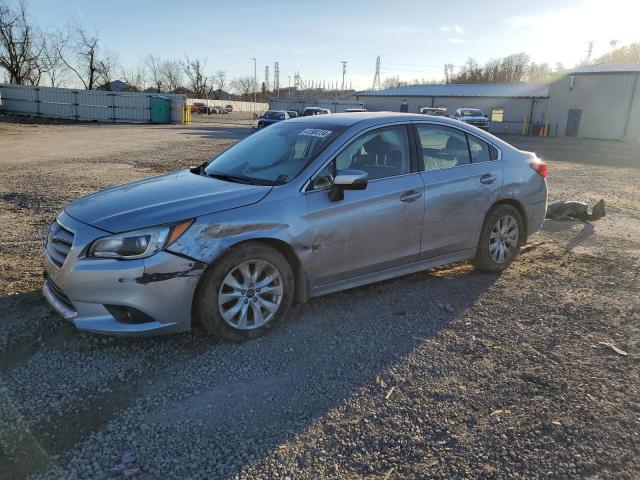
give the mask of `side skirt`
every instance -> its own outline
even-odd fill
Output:
[[[475,256],[475,249],[464,250],[412,263],[391,268],[384,270],[326,284],[310,287],[309,297],[316,297],[336,292],[386,280],[437,267],[448,264],[467,260]]]

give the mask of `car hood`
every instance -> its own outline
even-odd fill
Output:
[[[117,233],[205,215],[248,205],[259,201],[269,193],[271,186],[249,185],[229,182],[194,174],[189,169],[113,187],[81,198],[66,206],[65,212],[79,221],[112,233]]]

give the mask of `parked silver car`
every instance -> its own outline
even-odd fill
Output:
[[[76,200],[61,212],[46,235],[44,296],[59,313],[82,330],[121,335],[142,335],[186,331],[195,321],[215,335],[235,342],[257,337],[276,325],[284,316],[291,303],[469,258],[482,270],[498,273],[510,264],[529,235],[538,230],[546,213],[546,165],[532,153],[522,152],[482,130],[454,120],[420,115],[369,112],[306,117],[275,124],[228,148],[202,166],[111,188]]]

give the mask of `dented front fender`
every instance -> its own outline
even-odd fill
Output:
[[[167,250],[186,256],[203,263],[210,264],[235,245],[250,240],[272,239],[286,243],[302,263],[310,250],[311,239],[306,218],[307,214],[305,200],[302,195],[279,199],[277,195],[272,199],[268,198],[257,204],[199,217],[189,229],[175,242]]]

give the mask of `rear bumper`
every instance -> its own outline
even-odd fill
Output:
[[[527,199],[525,207],[527,214],[527,237],[528,237],[540,230],[546,216],[547,200],[547,185],[545,180],[542,189],[534,194],[529,196]]]
[[[45,298],[55,311],[80,330],[120,336],[141,336],[174,333],[189,330],[191,323],[191,305],[198,279],[205,266],[198,262],[163,251],[146,259],[125,261],[113,259],[86,258],[83,253],[90,241],[106,233],[83,224],[63,213],[58,220],[75,233],[72,248],[62,266],[58,267],[45,254],[45,267],[46,275],[42,291]],[[122,309],[132,309],[143,314],[135,319],[138,323],[114,316],[112,312],[114,307]]]

